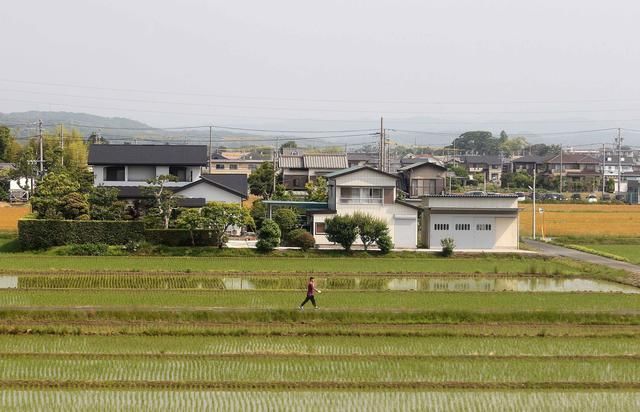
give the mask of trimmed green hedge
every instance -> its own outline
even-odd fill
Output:
[[[20,245],[24,249],[38,249],[71,244],[102,243],[114,245],[125,244],[130,241],[140,241],[144,239],[145,230],[143,222],[131,221],[93,221],[71,220],[24,219],[18,221],[18,236]]]
[[[145,232],[145,237],[147,241],[153,244],[159,244],[169,246],[192,246],[192,240],[189,230],[181,229],[147,229]],[[193,230],[194,240],[196,246],[218,246],[217,237],[213,230]]]

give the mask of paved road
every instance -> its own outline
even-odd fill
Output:
[[[612,259],[576,250],[542,242],[526,239],[522,241],[530,247],[545,255],[552,256],[565,257],[580,261],[607,266],[612,268],[625,270],[635,274],[640,280],[640,266],[633,264]]]

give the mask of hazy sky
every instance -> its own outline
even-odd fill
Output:
[[[390,127],[409,126],[435,131],[481,128],[544,132],[620,127],[640,129],[640,3],[636,0],[426,0],[220,1],[22,0],[4,2],[0,16],[0,112],[35,110],[65,110],[134,118],[161,127],[207,124],[296,126],[304,123],[289,119],[317,119],[305,124],[328,128],[347,125],[376,127],[378,117],[384,115]]]

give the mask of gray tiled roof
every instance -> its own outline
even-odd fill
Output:
[[[220,187],[229,189],[234,192],[241,195],[246,198],[248,195],[248,180],[246,174],[202,174],[201,178]]]
[[[279,159],[279,167],[283,168],[326,169],[342,169],[348,167],[347,154],[307,154],[300,156],[281,156]]]
[[[95,165],[192,165],[194,166],[199,165],[203,166],[207,164],[207,145],[138,145],[116,144],[102,144],[100,145],[90,145],[89,150],[88,165]]]

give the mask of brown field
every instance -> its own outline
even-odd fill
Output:
[[[586,204],[539,204],[535,207],[545,209],[542,216],[539,212],[537,216],[537,235],[541,237],[544,222],[544,233],[545,237],[562,236],[607,236],[636,237],[640,236],[640,206],[632,205]],[[522,236],[530,236],[532,227],[531,204],[521,205],[520,222],[520,232]]]
[[[6,203],[0,203],[0,231],[17,231],[17,226],[18,220],[31,212],[30,205],[10,206]]]

